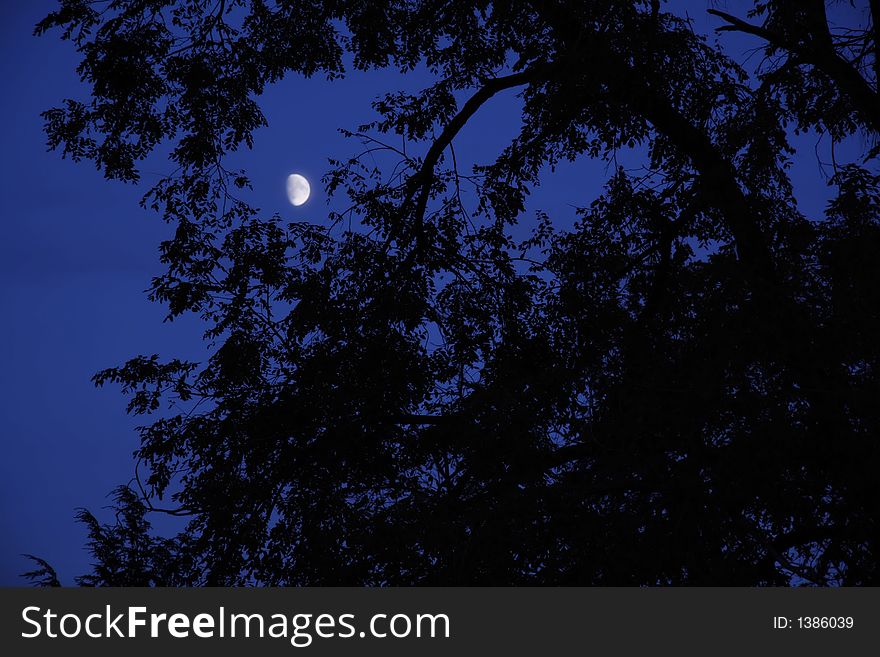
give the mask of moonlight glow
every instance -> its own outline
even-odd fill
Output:
[[[295,206],[299,206],[305,203],[308,199],[310,195],[310,185],[307,179],[302,175],[294,173],[288,176],[286,183],[286,190],[288,199],[291,204]]]

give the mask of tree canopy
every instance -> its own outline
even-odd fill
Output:
[[[37,28],[74,41],[90,96],[44,112],[49,144],[71,158],[93,161],[108,178],[135,182],[144,157],[166,145],[177,171],[150,190],[143,202],[176,226],[149,294],[174,317],[192,312],[204,319],[212,356],[202,364],[144,355],[96,375],[95,382],[121,384],[133,413],[151,416],[141,431],[136,481],[118,491],[117,521],[109,526],[83,511],[96,564],[85,585],[510,584],[878,584],[880,544],[880,285],[880,179],[878,175],[880,2],[870,0],[847,14],[862,19],[844,26],[828,17],[838,2],[758,0],[736,15],[713,9],[720,30],[747,33],[760,40],[760,60],[747,66],[701,35],[674,5],[644,1],[328,0],[64,0]],[[379,118],[351,136],[388,156],[382,167],[359,155],[332,164],[326,187],[350,207],[312,225],[263,216],[241,198],[248,174],[224,166],[229,153],[252,146],[265,87],[292,75],[343,77],[352,69],[425,67],[434,82],[416,94],[390,90],[375,101]],[[584,200],[573,226],[545,213],[526,215],[525,199],[553,164],[584,158],[608,160],[627,147],[643,154],[639,171],[611,166],[601,195]],[[789,166],[801,154],[791,145],[794,131],[811,131],[834,143],[854,138],[864,145],[860,161],[833,167],[834,196],[824,212],[805,213],[794,193]],[[461,172],[454,157],[458,133],[495,95],[510,88],[522,98],[521,132],[491,161]],[[154,536],[147,518],[158,511],[188,517],[185,531],[167,538]],[[476,192],[477,203],[462,201],[463,185]]]

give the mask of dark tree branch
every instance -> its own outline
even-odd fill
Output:
[[[738,253],[745,266],[757,292],[765,292],[775,279],[773,262],[767,241],[760,228],[750,203],[740,187],[734,166],[724,158],[705,131],[695,126],[677,111],[668,98],[656,90],[652,84],[640,71],[638,67],[623,59],[614,58],[612,49],[608,48],[603,53],[606,59],[603,71],[602,81],[613,97],[652,124],[655,129],[664,135],[688,157],[701,176],[704,189],[712,189],[714,193],[712,204],[721,212],[737,246]],[[572,32],[578,28],[571,24],[566,15],[550,4],[532,3],[536,11],[559,35],[561,39],[586,44],[588,48],[595,48],[594,40],[574,39]],[[587,53],[591,57],[596,54],[592,51]]]
[[[36,569],[23,573],[22,576],[32,581],[34,586],[39,587],[61,587],[56,571],[48,562],[43,559],[30,554],[23,554],[22,556],[36,563],[37,567]]]
[[[623,64],[619,75],[612,72],[607,78],[607,85],[612,92],[653,125],[656,130],[664,135],[678,147],[691,161],[701,177],[701,188],[713,190],[712,205],[721,211],[736,243],[741,258],[759,282],[765,284],[774,280],[774,268],[768,244],[760,228],[751,204],[738,183],[735,169],[731,163],[724,158],[706,132],[691,123],[630,66]]]
[[[784,36],[761,26],[754,25],[720,10],[711,9],[707,12],[729,23],[716,29],[716,31],[736,31],[760,37],[775,47],[789,52],[803,62],[810,64],[835,81],[874,131],[880,134],[880,95],[872,89],[863,76],[835,51],[832,45],[819,34],[812,45],[804,45],[793,42]]]
[[[545,65],[530,68],[526,70],[506,76],[495,78],[488,81],[472,96],[466,101],[462,108],[444,128],[440,135],[430,147],[420,169],[410,180],[411,187],[403,203],[403,207],[408,206],[417,192],[414,222],[421,226],[427,206],[434,170],[443,152],[451,143],[467,122],[479,109],[486,102],[501,91],[532,83],[546,77],[553,65]]]

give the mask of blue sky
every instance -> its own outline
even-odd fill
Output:
[[[39,113],[67,97],[83,97],[86,92],[74,73],[75,53],[53,33],[40,39],[31,36],[33,25],[55,5],[49,0],[0,4],[0,77],[4,85],[2,120],[4,155],[0,163],[3,207],[0,246],[0,435],[5,454],[0,467],[0,585],[23,585],[19,575],[30,565],[18,555],[26,551],[50,560],[66,583],[89,567],[83,528],[72,520],[76,506],[98,512],[108,504],[107,493],[132,476],[136,420],[124,414],[125,401],[113,387],[95,389],[89,380],[96,370],[118,364],[138,353],[201,359],[200,324],[191,317],[165,324],[163,307],[148,302],[144,293],[152,276],[160,272],[157,246],[171,231],[157,216],[138,207],[140,196],[171,167],[158,156],[145,165],[141,186],[105,181],[90,163],[74,163],[46,150]],[[277,212],[292,220],[323,221],[328,207],[319,180],[328,167],[326,158],[352,155],[358,145],[342,138],[336,128],[352,128],[374,117],[369,102],[380,93],[424,84],[424,72],[402,78],[396,71],[360,73],[338,82],[292,77],[268,90],[261,102],[271,127],[257,132],[254,151],[236,156],[234,164],[247,168],[254,185],[253,201],[267,214]],[[571,217],[573,205],[589,203],[605,179],[605,163],[580,162],[561,166],[530,199],[530,208]],[[488,161],[518,128],[517,104],[512,93],[493,100],[458,137],[459,159]],[[829,192],[820,174],[814,151],[815,137],[800,137],[794,177],[805,212],[820,213]],[[285,200],[284,179],[295,170],[311,179],[313,197],[302,208],[292,208]],[[698,31],[709,29],[705,0],[675,3],[688,9]],[[729,46],[741,52],[755,42],[729,36]]]

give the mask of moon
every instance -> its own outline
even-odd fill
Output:
[[[303,176],[299,174],[294,173],[287,176],[286,187],[287,196],[290,203],[294,206],[299,206],[305,203],[308,199],[310,195],[310,185],[307,179]]]

